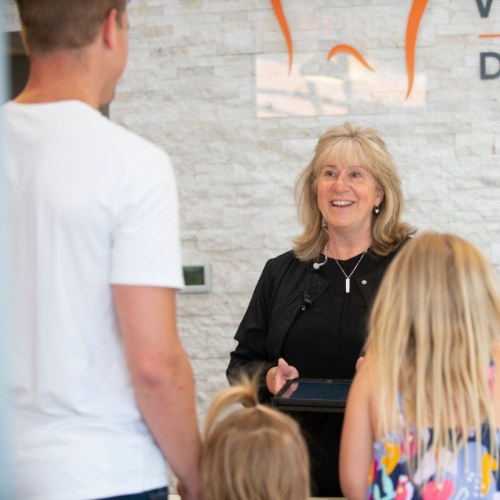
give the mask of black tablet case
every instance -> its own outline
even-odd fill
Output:
[[[313,379],[307,378],[299,378],[297,379],[288,381],[282,389],[272,399],[272,404],[279,409],[285,411],[312,411],[335,412],[344,412],[348,393],[352,380]],[[291,387],[297,383],[297,388],[291,392]],[[289,396],[286,392],[290,392]]]

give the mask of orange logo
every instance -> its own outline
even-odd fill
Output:
[[[413,0],[407,23],[405,46],[406,64],[408,79],[406,99],[410,96],[412,90],[414,78],[415,59],[415,55],[417,36],[421,21],[429,0]],[[289,73],[291,72],[293,57],[293,43],[284,11],[282,5],[281,0],[271,0],[272,7],[286,41],[288,51],[289,67]],[[365,60],[358,50],[350,45],[344,44],[340,44],[331,48],[326,59],[330,60],[337,54],[343,52],[355,57],[358,61],[370,71],[375,71],[371,67]]]

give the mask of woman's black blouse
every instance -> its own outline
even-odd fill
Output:
[[[261,400],[268,403],[272,396],[265,386],[264,378],[267,371],[281,357],[297,368],[301,377],[314,378],[350,378],[354,376],[356,362],[361,354],[366,336],[366,324],[369,310],[385,270],[396,253],[380,256],[368,251],[350,278],[350,293],[346,293],[345,277],[340,268],[349,276],[360,259],[361,254],[345,261],[330,259],[316,271],[311,263],[301,263],[290,251],[268,261],[260,278],[246,312],[235,336],[237,347],[231,354],[227,374],[230,381],[242,370],[249,372],[261,370],[262,381]],[[310,450],[313,496],[341,496],[338,473],[338,457],[343,413],[290,412],[300,424]],[[324,262],[321,255],[319,262]]]

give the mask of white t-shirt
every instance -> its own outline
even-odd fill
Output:
[[[20,499],[55,500],[99,498],[148,490],[168,484],[166,465],[137,408],[113,308],[111,284],[149,285],[176,288],[183,286],[180,252],[177,194],[174,174],[167,155],[154,145],[110,121],[79,100],[43,104],[19,104],[10,102],[3,106],[7,143],[6,171],[9,200],[10,276],[10,341],[13,408],[13,476],[15,497]]]

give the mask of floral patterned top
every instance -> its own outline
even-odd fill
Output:
[[[490,436],[488,426],[483,425],[481,436],[481,451],[480,464],[476,458],[476,438],[474,434],[469,436],[467,445],[456,456],[448,450],[442,448],[439,453],[440,461],[445,467],[438,483],[436,479],[437,468],[436,453],[429,451],[425,454],[414,475],[410,480],[406,464],[407,458],[415,453],[415,447],[410,445],[408,451],[405,448],[401,434],[391,434],[374,444],[374,459],[370,473],[367,498],[377,500],[394,499],[399,500],[414,499],[433,500],[478,498],[500,500],[500,476],[498,472],[498,463],[490,449]],[[429,444],[433,433],[429,430],[424,430],[425,438]],[[500,443],[500,430],[497,430],[497,437]]]
[[[500,474],[498,460],[500,449],[495,453],[491,450],[489,425],[483,424],[480,437],[481,441],[479,463],[476,451],[477,438],[474,431],[469,435],[467,443],[457,455],[442,447],[437,453],[431,449],[426,452],[411,479],[407,467],[407,459],[414,456],[416,452],[416,440],[410,436],[416,434],[410,430],[409,446],[405,446],[403,433],[393,433],[374,443],[373,448],[374,459],[370,471],[366,498],[372,500],[406,500],[410,499],[437,500],[453,499],[460,500],[479,498],[483,499],[500,500]],[[495,363],[491,358],[489,367],[488,378],[490,394],[493,395],[493,387],[495,376]],[[429,448],[432,441],[432,429],[423,429],[421,436],[423,442],[428,442]],[[401,394],[398,394],[398,408],[401,420],[403,418]],[[441,476],[437,478],[438,464],[435,457],[439,455],[439,464],[442,468]],[[500,446],[500,429],[496,429],[497,446]]]

